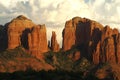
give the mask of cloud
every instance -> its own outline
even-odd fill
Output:
[[[94,13],[95,13],[94,18],[96,20],[100,22],[105,25],[107,24],[111,26],[111,27],[115,27],[120,29],[119,27],[120,23],[119,21],[120,19],[120,11],[119,13],[120,8],[119,10],[120,5],[120,1],[118,0],[94,0],[94,2],[90,2],[89,0],[89,4]]]
[[[50,39],[51,33],[52,30],[56,31],[57,35],[57,40],[58,38],[59,43],[61,43],[62,37],[62,30],[64,27],[65,21],[71,19],[71,18],[76,16],[85,17],[95,20],[105,25],[110,25],[111,27],[115,27],[120,29],[119,27],[120,25],[120,1],[118,0],[48,0],[12,0],[0,0],[0,24],[3,24],[9,21],[13,18],[21,14],[22,14],[33,20],[33,22],[37,23],[38,24],[46,24],[48,30],[47,32],[49,41]]]

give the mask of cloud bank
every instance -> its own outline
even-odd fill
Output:
[[[97,21],[105,25],[109,24],[112,28],[115,27],[119,29],[120,29],[120,0],[48,0],[11,0],[0,0],[0,24],[4,24],[7,22],[8,22],[15,17],[22,14],[33,20],[33,22],[37,23],[38,24],[46,24],[47,27],[48,39],[50,39],[51,32],[52,30],[56,31],[57,35],[57,38],[59,42],[60,44],[62,39],[61,35],[62,31],[62,30],[64,26],[65,21],[70,19],[73,17],[77,16],[89,18]]]

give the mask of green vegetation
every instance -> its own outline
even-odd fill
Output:
[[[99,80],[95,75],[95,71],[98,69],[103,68],[103,67],[108,65],[108,63],[102,64],[97,65],[99,66],[94,65],[88,61],[85,57],[81,57],[80,59],[75,61],[72,57],[69,56],[73,56],[76,51],[79,51],[79,49],[73,48],[72,49],[65,52],[61,51],[57,52],[48,51],[50,52],[45,53],[45,61],[56,68],[55,70],[45,71],[44,70],[37,72],[33,70],[30,68],[26,71],[20,71],[12,73],[0,73],[0,80]],[[16,60],[17,56],[19,58],[26,58],[33,57],[30,54],[26,53],[26,52],[23,47],[20,46],[14,49],[8,50],[1,52],[0,53],[0,60],[4,60],[4,64],[1,65],[4,65],[2,66],[7,65],[7,61],[9,61],[13,60],[17,62],[18,63],[20,62]],[[7,71],[7,67],[5,68],[6,70],[4,71]],[[22,61],[19,63],[22,64]]]
[[[97,70],[106,66],[109,66],[109,63],[103,63],[96,65],[92,64],[89,60],[86,59],[88,58],[82,57],[78,60],[76,60],[76,61],[71,58],[70,55],[71,55],[73,56],[76,51],[79,51],[79,49],[73,48],[72,49],[65,52],[63,52],[61,51],[56,53],[51,51],[45,54],[46,59],[45,59],[47,63],[51,64],[52,65],[56,68],[57,71],[64,71],[62,72],[64,75],[64,72],[69,72],[72,74],[70,75],[68,74],[70,73],[67,73],[69,76],[73,76],[75,78],[71,79],[73,78],[67,79],[62,79],[65,80],[99,80],[96,76],[96,74],[95,74]],[[111,78],[106,78],[106,80],[110,80],[113,78],[109,77]],[[56,76],[58,76],[57,74]],[[59,76],[61,76],[60,74]]]
[[[33,70],[29,70],[25,72],[21,71],[16,72],[12,73],[0,73],[0,80],[99,80],[97,78],[93,76],[89,76],[86,78],[84,78],[82,73],[80,72],[71,72],[59,70],[49,71],[45,71],[43,70],[39,72],[31,71]]]
[[[19,46],[19,47],[14,48],[16,49],[6,50],[2,52],[0,52],[0,59],[10,60],[15,58],[18,57],[32,57],[30,55],[25,52],[23,48]]]
[[[60,51],[56,53],[56,52],[49,51],[49,52],[45,54],[45,58],[46,62],[54,66],[56,69],[57,70],[69,71],[70,73],[70,71],[75,72],[82,72],[83,73],[90,70],[92,68],[92,64],[86,59],[87,58],[81,57],[79,60],[75,61],[71,58],[68,56],[72,55],[72,57],[77,50],[78,52],[78,49],[74,48],[72,48],[72,49],[65,52]]]

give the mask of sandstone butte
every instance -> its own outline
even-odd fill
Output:
[[[9,22],[7,26],[8,26],[7,32],[8,36],[8,49],[13,49],[17,47],[22,44],[22,39],[21,41],[22,37],[20,36],[24,35],[23,36],[27,34],[27,32],[24,31],[27,29],[29,29],[33,27],[34,26],[36,25],[33,23],[33,22],[22,15],[19,16],[11,21],[12,22]],[[26,34],[24,34],[25,32]],[[26,40],[25,41],[26,43]]]
[[[56,34],[53,30],[52,32],[51,43],[51,50],[54,52],[58,52],[60,49],[59,45],[56,39]]]
[[[111,29],[108,25],[104,27],[104,26],[97,22],[86,18],[74,17],[74,18],[66,22],[65,27],[63,31],[63,45],[62,47],[64,51],[66,51],[72,48],[72,47],[76,47],[79,48],[80,52],[80,56],[81,55],[87,58],[95,64],[107,62],[114,63],[120,63],[120,34],[118,30],[116,29]]]
[[[8,49],[13,49],[19,46],[22,46],[27,50],[34,56],[38,58],[39,58],[43,57],[41,55],[41,53],[43,53],[48,51],[47,38],[46,33],[46,29],[45,25],[38,25],[34,24],[31,20],[22,15],[19,16],[7,24],[7,28],[8,42]]]
[[[111,29],[108,25],[104,27],[104,26],[97,22],[86,18],[76,17],[74,17],[74,18],[66,22],[65,27],[62,34],[63,36],[62,50],[65,51],[69,50],[72,48],[76,47],[80,50],[75,53],[74,54],[74,60],[78,60],[81,57],[85,57],[89,60],[95,64],[107,62],[116,63],[120,63],[120,34],[118,30],[116,29]],[[48,51],[49,50],[48,47],[47,40],[46,29],[45,25],[37,25],[33,23],[33,22],[22,15],[21,15],[14,19],[10,22],[6,24],[7,28],[8,44],[8,49],[13,49],[19,46],[22,46],[34,56],[39,59],[43,58],[42,53],[44,53]],[[57,52],[60,50],[59,45],[57,41],[55,32],[52,32],[51,43],[51,49],[53,52]]]

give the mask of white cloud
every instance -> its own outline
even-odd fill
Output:
[[[84,0],[49,0],[50,1],[46,0],[0,0],[0,24],[3,24],[9,21],[13,18],[21,14],[22,14],[32,19],[35,23],[39,24],[44,23],[49,29],[48,34],[49,34],[48,38],[50,38],[51,32],[51,31],[53,28],[55,32],[56,30],[58,41],[61,42],[62,36],[61,38],[62,33],[61,33],[64,26],[65,21],[71,19],[71,18],[76,16],[85,17],[96,20],[96,21],[100,22],[105,25],[107,24],[111,26],[112,27],[116,27],[120,29],[119,27],[120,25],[120,0]]]
[[[5,5],[3,6],[8,7],[10,4],[11,0],[3,0],[5,1],[1,0],[0,0],[0,4]]]

